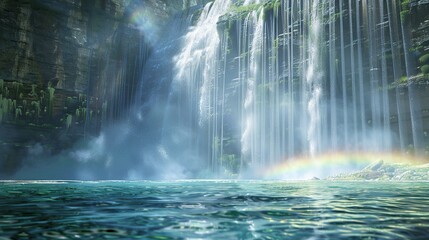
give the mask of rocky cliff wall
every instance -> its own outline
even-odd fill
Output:
[[[174,14],[184,8],[197,4],[197,1],[186,1],[151,0],[143,1],[131,0],[127,1],[121,0],[5,0],[0,2],[0,160],[0,173],[10,173],[19,165],[19,161],[32,151],[46,151],[54,153],[70,146],[78,139],[98,132],[102,125],[126,115],[134,97],[144,64],[150,54],[154,42],[162,36],[164,27]]]

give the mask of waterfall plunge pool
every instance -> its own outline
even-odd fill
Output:
[[[188,180],[163,182],[157,181],[97,181],[91,182],[69,181],[4,181],[0,183],[0,239],[223,239],[429,239],[429,182],[339,181],[253,181],[231,180]]]

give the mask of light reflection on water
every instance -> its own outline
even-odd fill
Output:
[[[132,182],[118,181],[90,182],[67,181],[53,182],[38,182],[9,181],[0,183],[0,239],[79,239],[142,239],[182,239],[187,238],[224,239],[340,239],[360,238],[371,239],[429,239],[429,183],[401,182],[339,182],[323,181],[279,182],[257,181],[214,181],[182,181],[166,182],[136,181]]]

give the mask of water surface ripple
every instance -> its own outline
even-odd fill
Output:
[[[242,181],[185,181],[163,182],[138,181],[134,182],[122,181],[81,182],[71,181],[38,182],[34,181],[5,181],[0,184],[0,239],[229,239],[429,239],[429,183],[403,182],[340,182],[324,181],[292,182]]]

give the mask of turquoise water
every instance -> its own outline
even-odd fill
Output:
[[[429,239],[429,183],[349,182],[310,181],[304,182],[230,181],[120,182],[84,182],[59,181],[55,182],[0,182],[0,239]]]

